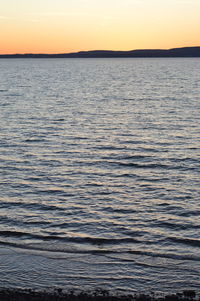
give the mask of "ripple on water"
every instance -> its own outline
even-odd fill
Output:
[[[1,85],[0,124],[0,170],[2,177],[0,185],[1,192],[0,213],[0,258],[1,268],[0,275],[6,286],[18,286],[22,285],[39,287],[56,286],[92,287],[99,286],[128,290],[142,289],[197,288],[197,279],[199,268],[199,196],[199,122],[199,103],[197,97],[200,92],[198,82],[199,59],[172,60],[161,59],[115,60],[26,60],[14,60],[8,64],[8,60],[1,60],[2,77],[0,76]],[[173,76],[167,77],[166,72],[170,72]],[[121,74],[116,79],[112,74]]]

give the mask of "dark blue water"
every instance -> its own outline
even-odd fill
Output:
[[[200,151],[200,98],[200,59],[194,59],[17,59],[10,60],[0,59],[0,265],[1,286],[41,288],[56,287],[93,289],[97,287],[126,291],[136,291],[149,290],[163,291],[199,288],[200,271]]]

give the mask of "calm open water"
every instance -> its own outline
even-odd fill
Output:
[[[129,292],[146,290],[165,291],[200,288],[200,150],[200,59],[186,59],[0,59],[0,66],[0,271],[1,287],[19,287],[40,288],[56,287],[91,289],[99,287]]]

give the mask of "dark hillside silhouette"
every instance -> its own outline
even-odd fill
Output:
[[[129,58],[152,57],[200,57],[200,46],[198,47],[193,47],[173,48],[168,50],[158,49],[145,49],[141,50],[121,51],[104,50],[84,51],[76,52],[72,53],[54,54],[6,54],[0,55],[0,58]]]

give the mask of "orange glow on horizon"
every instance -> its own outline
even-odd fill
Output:
[[[44,0],[42,3],[37,0],[28,3],[24,0],[12,0],[17,4],[14,6],[9,5],[9,0],[1,6],[0,27],[1,32],[0,41],[0,54],[29,53],[63,53],[93,50],[122,50],[145,49],[167,49],[177,47],[200,46],[200,20],[199,16],[200,6],[199,0],[168,0],[168,3],[158,0],[122,0],[109,0],[109,3],[104,0],[100,2],[95,0],[69,0],[67,3],[63,0],[59,0],[55,3],[51,0]]]

